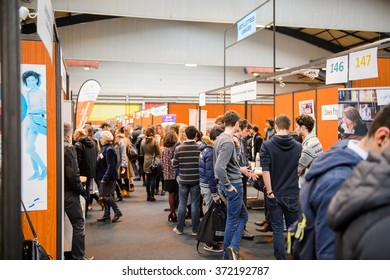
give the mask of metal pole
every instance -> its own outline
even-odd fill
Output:
[[[276,31],[275,14],[275,9],[276,6],[275,1],[277,0],[273,0],[273,73],[277,72],[276,71]],[[273,86],[274,104],[274,108],[273,113],[275,119],[276,111],[275,107],[276,93],[276,85],[274,82]]]
[[[226,85],[226,29],[224,32],[224,88]],[[224,99],[223,97],[224,103],[224,114],[226,111],[226,92],[225,89],[223,93],[224,95]]]
[[[22,239],[23,241],[21,218],[21,148],[21,108],[20,71],[19,1],[4,1],[0,2],[0,42],[1,56],[0,60],[1,72],[1,102],[2,112],[0,118],[2,134],[1,137],[2,142],[1,153],[2,158],[0,166],[1,170],[0,187],[0,259],[7,260],[22,260]]]

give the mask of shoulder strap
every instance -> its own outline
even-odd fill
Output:
[[[23,208],[28,222],[32,232],[34,239],[37,239],[37,235],[35,231],[30,218],[24,204],[22,200],[21,199],[21,203]]]

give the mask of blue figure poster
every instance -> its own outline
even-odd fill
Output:
[[[47,210],[47,128],[46,109],[46,65],[32,64],[23,64],[21,65],[22,117],[22,147],[21,151],[22,155],[22,198],[28,210]]]

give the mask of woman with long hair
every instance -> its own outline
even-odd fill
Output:
[[[368,131],[366,126],[363,121],[357,108],[351,106],[344,109],[342,117],[342,121],[338,128],[339,134],[339,138],[344,139],[360,139],[364,137],[367,133]]]
[[[173,148],[178,141],[178,138],[176,132],[170,129],[167,133],[164,138],[163,144],[164,146],[162,150],[162,157],[163,171],[164,185],[165,189],[169,194],[169,199],[170,213],[168,217],[168,221],[177,222],[176,209],[178,205],[178,184],[176,180],[175,171],[171,159],[173,151]]]
[[[153,127],[148,127],[145,133],[145,138],[141,141],[140,155],[144,157],[143,170],[146,175],[146,183],[147,201],[152,201],[152,202],[156,200],[154,197],[156,185],[156,178],[158,174],[150,169],[154,157],[160,157],[160,149],[155,138],[155,131]]]

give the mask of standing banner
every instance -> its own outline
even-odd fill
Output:
[[[83,128],[88,119],[91,114],[94,105],[100,92],[101,88],[100,84],[95,80],[91,79],[84,82],[79,91],[77,100],[76,105],[76,128]]]
[[[47,90],[46,77],[46,65],[42,64],[21,64],[21,87],[22,91],[21,98],[22,124],[21,122],[22,134],[21,148],[22,174],[22,198],[24,203],[29,211],[38,210],[47,210],[47,122],[46,115],[47,111],[46,104],[46,94]]]

